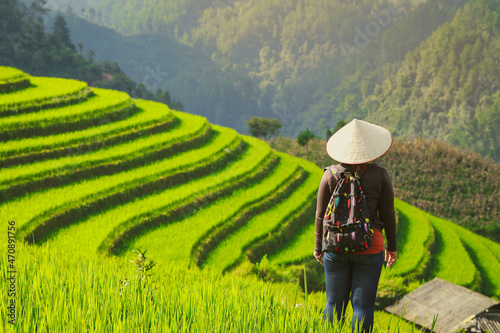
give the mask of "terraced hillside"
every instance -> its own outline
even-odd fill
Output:
[[[119,255],[135,247],[145,248],[157,260],[187,262],[201,267],[215,263],[218,269],[225,271],[235,267],[252,253],[252,262],[263,257],[250,251],[257,246],[261,247],[268,235],[301,228],[313,208],[316,189],[322,171],[307,161],[272,151],[266,143],[254,138],[240,135],[231,129],[209,124],[205,118],[171,110],[163,104],[133,99],[121,92],[87,87],[85,83],[69,80],[32,77],[15,69],[2,67],[0,71],[2,94],[0,98],[0,166],[0,191],[2,216],[16,221],[17,238],[33,244],[49,242],[57,248],[75,253],[99,253]],[[2,243],[7,237],[2,233]]]
[[[263,141],[237,134],[234,130],[209,124],[205,118],[174,111],[160,103],[131,99],[126,93],[87,87],[85,83],[72,80],[32,77],[14,68],[0,67],[0,167],[0,191],[2,216],[16,221],[17,237],[31,243],[39,244],[47,241],[59,248],[75,252],[119,254],[137,247],[147,249],[156,260],[194,264],[200,267],[211,266],[223,272],[233,269],[246,260],[257,262],[265,255],[275,264],[296,263],[310,256],[314,222],[314,199],[322,171],[307,161],[273,151]],[[389,273],[394,276],[411,276],[427,279],[437,276],[459,284],[480,290],[489,295],[500,295],[500,245],[485,240],[447,221],[436,218],[398,200],[400,261]]]
[[[185,275],[189,266],[197,266],[218,273],[231,271],[248,262],[257,263],[265,256],[275,265],[301,263],[313,253],[315,198],[322,170],[310,162],[271,150],[265,142],[239,134],[231,129],[209,124],[205,118],[171,110],[165,104],[133,99],[121,92],[92,88],[78,81],[32,77],[16,69],[0,67],[0,214],[4,220],[14,224],[16,241],[40,245],[40,253],[51,248],[71,267],[77,267],[85,261],[104,260],[98,254],[121,256],[135,248],[147,249],[148,255],[167,267],[183,267],[178,271]],[[384,271],[383,278],[425,281],[436,276],[500,298],[500,246],[452,223],[432,216],[398,200],[399,260],[393,268]],[[35,284],[36,294],[33,304],[42,304],[44,298],[64,309],[59,295],[46,296],[47,291],[37,285],[59,273],[45,265],[34,279],[23,273],[18,283],[21,296],[31,298],[30,286]],[[25,270],[37,270],[44,257],[28,254],[39,248],[22,244],[23,254],[16,254]],[[22,311],[33,311],[43,327],[50,327],[48,318],[54,317],[63,326],[67,318],[46,312],[49,306],[35,306]],[[14,245],[12,234],[1,232],[0,247],[4,252]],[[95,280],[101,272],[110,288],[115,288],[112,271],[93,272]],[[71,316],[80,317],[78,305],[88,301],[87,296],[81,295],[82,299],[74,304]],[[84,264],[71,274],[88,282]],[[310,313],[303,325],[318,324],[318,313]],[[182,315],[193,319],[190,300],[183,299],[187,307]],[[120,308],[122,294],[117,298],[110,292],[110,302]],[[25,321],[22,327],[36,330],[37,322]],[[98,317],[92,323],[106,325],[110,319]],[[5,315],[6,303],[2,297],[0,314]],[[315,299],[320,312],[324,303],[322,299]],[[128,322],[125,317],[111,319],[121,323]],[[132,327],[141,328],[142,322],[137,320]],[[133,311],[142,311],[132,300]],[[169,316],[158,307],[158,316]],[[54,285],[67,283],[63,280],[51,281]],[[0,262],[3,268],[7,263],[2,255]],[[388,318],[384,313],[378,313],[378,318]],[[161,320],[150,324],[161,326]]]

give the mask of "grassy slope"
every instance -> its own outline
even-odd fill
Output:
[[[166,208],[166,213],[171,209],[170,202],[174,203],[186,196],[188,201],[199,196],[195,193],[202,188],[209,190],[218,186],[228,186],[250,173],[263,167],[263,163],[272,153],[264,142],[251,138],[245,138],[248,147],[232,162],[236,167],[230,169],[231,163],[217,169],[195,181],[159,191],[155,194],[144,197],[134,197],[127,203],[117,202],[81,223],[61,231],[50,243],[52,250],[39,250],[35,247],[29,247],[19,244],[19,251],[26,255],[18,256],[19,271],[36,270],[31,265],[36,265],[39,269],[35,275],[30,277],[22,276],[18,282],[20,295],[34,304],[33,308],[27,307],[22,310],[32,314],[28,317],[39,318],[41,325],[60,327],[69,321],[73,325],[81,325],[87,329],[97,329],[109,319],[116,323],[117,330],[121,327],[137,327],[146,323],[152,327],[170,324],[160,323],[161,316],[178,319],[170,325],[177,325],[179,321],[183,321],[185,326],[195,330],[202,330],[205,325],[215,325],[212,318],[206,318],[190,305],[200,300],[179,295],[172,298],[180,304],[185,304],[176,310],[166,305],[162,306],[155,303],[148,308],[148,318],[144,317],[144,312],[133,320],[129,315],[142,311],[138,305],[117,295],[120,289],[119,274],[132,274],[130,270],[120,271],[120,266],[126,266],[121,259],[106,259],[111,269],[97,268],[89,264],[80,265],[84,262],[98,262],[103,259],[93,254],[103,238],[113,232],[113,228],[129,227],[135,216],[139,217]],[[178,157],[180,163],[177,167],[182,168],[182,155],[192,153],[196,155],[203,151],[203,146],[196,148],[191,148],[186,152],[173,155],[147,166],[135,166],[116,174],[83,181],[41,191],[32,192],[13,200],[0,204],[1,214],[17,220],[16,228],[21,227],[42,212],[47,212],[66,201],[94,194],[103,189],[123,186],[125,179],[129,180],[135,177],[140,180],[143,175],[152,175],[163,162],[163,170],[175,169],[174,160]],[[312,294],[309,300],[303,299],[304,304],[313,305],[313,308],[304,308],[305,313],[295,309],[292,315],[286,307],[277,306],[275,321],[269,321],[267,312],[260,312],[267,301],[280,303],[283,295],[271,297],[272,291],[262,297],[263,304],[248,302],[258,310],[254,317],[244,317],[244,320],[236,322],[231,319],[234,314],[217,306],[223,304],[229,309],[242,306],[239,302],[247,299],[234,296],[234,303],[229,302],[215,287],[219,280],[214,280],[203,288],[213,288],[213,299],[205,304],[215,306],[213,317],[227,322],[229,326],[220,328],[253,329],[262,329],[270,331],[285,330],[295,327],[307,327],[320,331],[324,329],[318,320],[324,300],[322,294]],[[407,215],[399,222],[404,224],[408,235],[402,238],[402,249],[411,244],[411,249],[420,248],[417,252],[401,251],[401,270],[394,269],[391,275],[422,275],[427,271],[421,267],[428,265],[428,252],[432,231],[427,221],[441,224],[438,228],[442,236],[445,228],[444,224],[410,206],[398,201],[398,209],[402,215]],[[435,262],[445,262],[448,256],[454,255],[447,244],[457,244],[458,237],[463,242],[462,255],[467,252],[476,264],[480,272],[483,293],[498,295],[500,284],[497,278],[499,266],[499,245],[493,242],[485,241],[464,229],[455,229],[455,238],[437,237],[443,249],[436,252]],[[213,209],[214,215],[221,210],[220,205],[230,205],[236,217],[241,210],[232,200],[233,196],[226,196],[221,201],[217,200],[185,219],[143,235],[128,246],[143,245],[146,249],[150,244],[148,240],[154,240],[159,244],[151,243],[152,253],[160,258],[163,265],[168,266],[159,284],[165,286],[151,292],[163,302],[166,285],[178,283],[173,276],[167,275],[168,271],[189,276],[180,265],[168,263],[173,253],[159,249],[164,245],[159,243],[162,237],[167,237],[176,227],[181,234],[189,225],[189,221],[194,226],[200,221],[199,217]],[[308,177],[288,199],[248,221],[249,223],[258,222],[263,234],[274,232],[273,226],[266,222],[270,218],[274,223],[296,207],[296,202],[314,195],[322,171],[308,162],[296,160],[315,177]],[[234,197],[241,195],[242,207],[252,200],[256,200],[265,187],[272,191],[268,184],[282,184],[286,179],[279,169],[285,167],[291,176],[286,163],[275,166],[276,170],[265,175],[263,179],[246,187],[239,185],[234,193]],[[288,260],[295,255],[299,259],[310,256],[313,241],[312,222],[305,225],[297,237],[289,242],[295,248],[284,247],[282,252],[270,258],[274,262],[283,262],[284,256]],[[243,228],[216,247],[214,252],[223,255],[232,249],[225,249],[223,245],[236,239],[241,240],[241,233],[248,232],[255,238],[254,229]],[[53,256],[65,258],[61,261],[76,269],[68,269],[60,273],[55,266],[41,264]],[[57,284],[63,281],[77,281],[52,292],[39,287],[44,278],[50,284]],[[196,242],[187,242],[177,255],[177,264],[184,260],[189,261],[190,251]],[[87,302],[92,303],[89,321],[80,322],[75,316],[80,316],[81,306]],[[102,316],[102,307],[119,307],[125,316],[111,317]],[[431,273],[437,276],[444,276],[450,272],[450,268],[436,263]],[[92,280],[98,281],[100,293],[89,292],[92,288],[83,288],[77,293],[74,289],[83,287]],[[149,140],[145,138],[131,141],[131,147],[136,143],[144,142],[146,146],[158,149],[158,145],[151,145],[156,136],[152,136]],[[61,303],[60,299],[71,293],[71,289],[76,294],[74,302],[68,305]],[[214,134],[213,141],[207,141],[206,149],[210,154],[210,147],[219,139],[228,137]],[[381,330],[388,322],[388,316],[378,313]],[[65,157],[47,164],[52,166],[67,163]],[[31,329],[34,321],[26,320],[21,324],[24,329]],[[142,295],[136,290],[127,296],[137,300]],[[183,118],[189,123],[192,116],[176,113],[176,117]],[[260,290],[259,282],[250,282],[250,289]],[[214,127],[215,132],[232,132],[228,129]],[[232,215],[227,211],[226,218],[221,214],[219,224]],[[284,294],[289,296],[294,294],[288,285]],[[2,237],[2,248],[7,249],[6,237]],[[470,284],[468,279],[458,279],[457,283]],[[92,301],[93,297],[105,295],[101,301]],[[52,309],[46,308],[44,301],[55,305]],[[62,317],[60,307],[64,307],[67,314]],[[287,322],[297,311],[298,317]],[[243,248],[246,242],[235,242]],[[94,221],[93,228],[89,227],[88,221]],[[194,271],[192,279],[200,279]],[[5,256],[2,256],[2,265],[6,265]],[[98,151],[88,155],[98,155],[103,154]],[[245,255],[239,253],[233,260]],[[220,278],[231,281],[232,277]],[[451,222],[446,228],[453,228]],[[84,240],[88,246],[81,246]],[[190,139],[188,134],[183,140]],[[290,158],[279,155],[285,160]],[[197,316],[200,320],[191,320]],[[153,104],[144,106],[148,109]],[[489,264],[482,257],[488,258]],[[72,156],[68,160],[76,159]],[[91,327],[84,325],[97,325]],[[32,290],[27,286],[33,286]]]
[[[129,248],[147,248],[153,257],[162,258],[159,260],[173,261],[186,264],[189,263],[191,251],[200,237],[210,230],[213,226],[223,224],[230,220],[233,216],[237,216],[251,202],[258,201],[267,196],[274,191],[286,181],[296,170],[292,164],[285,159],[281,159],[270,175],[264,181],[244,187],[219,200],[189,216],[184,216],[173,222],[138,238]],[[188,234],[186,230],[192,230]],[[203,220],[205,223],[198,223]]]

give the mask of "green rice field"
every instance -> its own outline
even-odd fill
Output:
[[[333,330],[321,320],[325,299],[324,292],[307,293],[298,283],[265,281],[252,274],[243,275],[234,273],[266,257],[270,264],[282,268],[311,265],[314,246],[314,214],[317,190],[323,171],[308,161],[274,151],[263,141],[208,122],[205,118],[173,110],[160,103],[133,99],[121,92],[88,87],[85,83],[72,80],[33,77],[14,68],[0,67],[0,214],[4,220],[0,240],[2,272],[0,306],[0,331],[11,332],[324,332]],[[447,221],[428,214],[397,199],[399,261],[390,269],[384,269],[383,279],[402,279],[416,286],[436,276],[496,298],[500,297],[500,245]],[[376,311],[375,332],[418,331],[412,324],[384,312]],[[15,276],[15,297],[8,294],[11,273]],[[8,305],[15,301],[15,324],[9,323],[11,311]],[[151,258],[156,264],[148,275],[146,258]],[[350,328],[338,325],[337,332],[350,332]],[[138,256],[137,248],[146,252],[146,257]]]

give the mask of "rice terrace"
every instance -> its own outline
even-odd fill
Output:
[[[272,150],[266,142],[208,122],[205,118],[169,109],[165,104],[132,98],[122,92],[89,87],[86,83],[68,79],[35,77],[14,68],[0,66],[0,193],[2,270],[0,311],[2,332],[327,332],[333,329],[321,320],[325,297],[324,291],[311,290],[314,238],[314,218],[317,190],[323,171],[311,162]],[[498,300],[500,296],[500,245],[446,220],[433,216],[397,199],[399,261],[390,269],[384,268],[379,291],[381,298],[399,297],[436,277],[471,289]],[[375,332],[420,331],[417,326],[381,310],[376,312]],[[280,280],[288,269],[292,274],[289,278]],[[351,332],[349,325],[338,330]]]

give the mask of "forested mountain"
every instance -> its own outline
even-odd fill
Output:
[[[364,48],[358,48],[353,45],[345,45],[349,56],[344,63],[325,75],[321,87],[316,93],[316,100],[313,106],[303,112],[300,117],[304,127],[315,129],[322,133],[338,121],[344,119],[362,116],[357,113],[359,102],[373,93],[376,84],[384,81],[392,67],[404,60],[405,55],[416,48],[421,42],[429,37],[440,25],[453,19],[457,11],[467,0],[457,1],[451,0],[437,1],[432,0],[421,4],[413,10],[403,19],[390,25],[378,39],[372,39]]]
[[[255,113],[261,111],[270,116],[277,118],[285,124],[284,133],[295,136],[301,128],[297,121],[297,114],[309,108],[316,100],[314,95],[321,83],[323,75],[346,59],[344,44],[356,44],[357,29],[366,25],[370,20],[376,23],[373,37],[378,38],[387,26],[405,17],[412,7],[411,2],[402,2],[392,6],[388,0],[341,1],[317,0],[265,1],[261,0],[243,1],[210,0],[200,1],[187,0],[179,1],[166,1],[154,0],[142,2],[132,0],[110,1],[87,0],[78,4],[73,3],[72,11],[92,22],[112,28],[123,34],[136,36],[145,34],[159,36],[163,39],[170,38],[192,47],[194,53],[200,53],[226,72],[225,76],[230,79],[238,72],[235,84],[247,96],[255,95],[258,101],[258,109],[253,107]],[[221,105],[220,112],[230,119],[235,109],[228,110],[226,105]],[[225,91],[227,85],[215,76],[207,85],[221,85]],[[251,87],[237,83],[243,75],[251,78]],[[230,106],[236,105],[238,114],[246,105],[235,100]],[[154,43],[142,53],[158,53]],[[207,84],[202,79],[191,91],[196,91]],[[115,57],[126,54],[125,49],[115,49]],[[200,109],[186,106],[186,110],[202,114]],[[135,59],[133,67],[139,67],[141,59],[131,55]],[[191,101],[205,100],[191,94]],[[72,29],[72,34],[76,37],[80,33]],[[86,39],[81,41],[86,45],[92,42]],[[101,44],[109,42],[97,37]],[[239,128],[239,124],[231,123],[232,127]],[[174,92],[174,87],[164,86]],[[181,66],[182,70],[192,70]],[[58,1],[52,0],[53,5]]]
[[[121,65],[133,79],[144,84],[151,89],[163,88],[181,100],[186,111],[204,116],[212,122],[227,126],[231,126],[241,132],[246,130],[244,122],[254,116],[260,116],[264,115],[258,102],[259,96],[250,79],[247,75],[237,70],[222,70],[210,60],[208,56],[167,36],[145,34],[134,36],[124,36],[111,29],[91,23],[70,13],[63,14],[72,33],[71,38],[76,43],[81,42],[84,46],[84,53],[90,50],[94,51],[96,60],[110,60],[115,61]]]
[[[110,40],[87,36],[82,31],[91,30],[81,24],[70,25],[73,36],[78,36],[85,45],[95,43],[96,53],[100,58],[104,54],[137,74],[133,78],[140,81],[147,75],[143,68],[172,73],[162,85],[184,100],[183,92],[189,91],[188,111],[205,115],[212,121],[245,131],[243,121],[253,115],[265,115],[279,119],[285,125],[282,134],[293,136],[308,128],[321,136],[339,120],[357,117],[381,123],[402,139],[420,136],[448,141],[466,148],[471,148],[499,160],[495,131],[498,121],[497,83],[498,53],[498,16],[495,1],[473,0],[463,8],[467,0],[430,0],[421,2],[377,0],[342,1],[338,0],[286,0],[209,1],[179,0],[172,1],[104,0],[89,0],[72,4],[74,13],[92,22],[112,28],[129,37],[126,47]],[[206,100],[212,101],[213,107],[206,107]]]
[[[368,119],[385,123],[396,133],[404,137],[415,136],[433,137],[442,140],[448,140],[467,148],[477,150],[498,160],[500,156],[498,137],[500,126],[500,93],[498,83],[500,79],[500,44],[498,3],[489,7],[486,1],[475,1],[468,4],[458,12],[452,23],[443,25],[421,46],[407,55],[404,62],[368,97],[360,105],[361,112],[367,115]]]
[[[338,105],[335,109],[335,115],[342,117],[358,117],[387,126],[391,132],[402,139],[414,137],[434,138],[460,145],[462,148],[474,150],[498,160],[500,156],[498,141],[498,131],[500,127],[500,95],[498,83],[500,78],[500,45],[498,5],[484,1],[472,1],[458,11],[452,22],[443,24],[424,42],[417,48],[406,55],[402,63],[388,64],[366,72],[359,65],[355,74],[343,77],[343,81],[324,97],[323,104],[332,101]],[[317,112],[322,110],[319,106]]]

